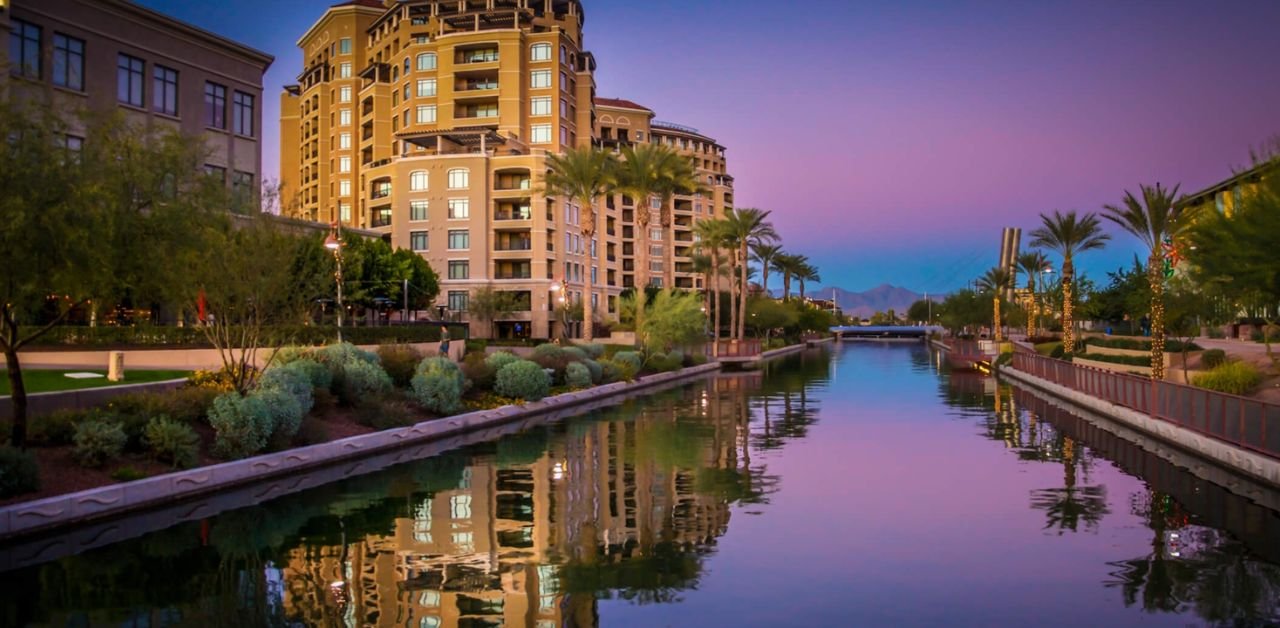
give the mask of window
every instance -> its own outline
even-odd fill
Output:
[[[410,234],[410,249],[416,252],[423,252],[428,250],[428,231],[412,231]]]
[[[636,138],[637,142],[644,142],[645,135],[643,131],[636,131]]]
[[[406,103],[410,100],[411,96],[411,83],[405,82],[403,89],[403,99]]]
[[[455,495],[450,498],[451,513],[450,515],[452,519],[467,519],[471,518],[471,495]]]
[[[560,71],[560,89],[563,91],[568,91],[569,87],[569,83],[567,75],[564,71]]]
[[[65,147],[69,152],[78,153],[82,151],[84,139],[81,137],[70,135],[65,136]]]
[[[251,194],[254,188],[254,174],[249,172],[235,171],[232,177],[232,185],[235,192],[242,195]]]
[[[437,93],[437,81],[434,79],[417,80],[417,86],[416,90],[418,98],[434,97]]]
[[[237,91],[233,94],[233,132],[239,135],[253,138],[255,124],[254,115],[255,99],[253,95]]]
[[[464,280],[469,279],[469,261],[455,261],[457,260],[448,262],[448,279],[453,280]]]
[[[339,111],[339,126],[350,126],[352,121],[352,115],[351,110],[347,109],[343,109]]]
[[[466,169],[452,169],[448,171],[448,189],[465,189],[469,187],[469,171]]]
[[[560,115],[565,118],[569,117],[569,108],[567,100],[562,98],[560,101]]]
[[[226,87],[215,83],[207,82],[205,86],[205,103],[204,122],[207,127],[226,129],[225,111],[226,107]]]
[[[226,168],[224,167],[207,164],[204,167],[206,175],[211,177],[220,182],[225,184],[226,178]]]
[[[338,206],[339,208],[339,220],[343,222],[351,222],[351,205],[348,203],[344,203],[340,202]]]
[[[531,115],[536,116],[550,116],[552,112],[551,104],[553,100],[549,97],[539,97],[531,99]]]
[[[416,62],[418,71],[424,71],[435,70],[437,66],[437,56],[433,53],[422,53],[417,56]]]
[[[560,127],[560,140],[561,144],[568,144],[569,139],[568,136],[568,131],[567,127]]]
[[[352,99],[352,88],[349,86],[345,86],[339,89],[339,103],[350,103]]]
[[[448,246],[449,250],[469,250],[469,230],[450,230],[448,233]]]
[[[437,107],[433,105],[428,105],[426,106],[418,106],[416,110],[416,120],[418,124],[434,124],[437,119]]]
[[[9,61],[12,65],[12,72],[20,76],[37,79],[41,78],[41,30],[38,26],[13,18],[10,36],[9,49]]]
[[[172,116],[178,116],[178,71],[159,65],[153,65],[153,110],[157,112]]]
[[[410,174],[410,190],[416,192],[424,191],[428,190],[428,173],[425,171],[415,171]]]
[[[352,46],[352,40],[349,38],[342,38],[339,42],[339,54],[346,55],[351,54]]]
[[[339,134],[339,149],[350,149],[352,145],[352,134],[347,132]]]
[[[552,139],[552,125],[533,125],[531,128],[531,142],[535,144],[543,144],[550,143]]]
[[[339,65],[339,74],[338,78],[346,79],[351,78],[352,74],[352,63],[343,63]]]
[[[545,43],[540,43],[532,46],[530,54],[531,61],[550,61],[552,56],[552,45]]]
[[[550,88],[552,73],[548,70],[540,70],[531,72],[531,88],[537,89]]]
[[[143,60],[124,54],[118,54],[117,95],[119,103],[140,107],[144,106],[143,74],[145,65]]]
[[[448,294],[448,308],[450,311],[461,312],[467,311],[469,303],[469,293],[466,291],[450,291]]]
[[[448,203],[448,219],[465,219],[469,218],[469,199],[450,199]]]
[[[424,200],[416,200],[410,202],[410,221],[424,221],[428,220],[428,201]]]
[[[56,33],[54,39],[53,74],[53,84],[79,91],[84,91],[84,52],[85,44],[83,40]]]
[[[344,156],[339,158],[339,173],[347,173],[351,172],[351,157]]]

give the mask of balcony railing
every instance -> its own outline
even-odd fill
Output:
[[[531,278],[531,269],[526,269],[522,271],[518,270],[514,271],[499,271],[495,274],[495,278],[500,280],[529,279]]]
[[[530,208],[523,208],[515,210],[507,210],[499,209],[494,212],[494,221],[525,220],[531,220],[531,212]]]
[[[495,251],[527,251],[532,249],[532,240],[517,240],[515,241],[504,242],[500,241],[495,243]]]
[[[371,227],[376,228],[390,226],[392,223],[392,213],[389,209],[384,211],[375,211],[372,216]]]
[[[462,65],[488,63],[499,61],[499,51],[495,49],[484,49],[482,50],[471,50],[461,52],[456,58],[456,63]]]

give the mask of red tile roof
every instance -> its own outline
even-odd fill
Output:
[[[598,97],[594,99],[594,103],[598,106],[633,109],[652,112],[652,110],[646,107],[629,100],[621,99],[602,98]]]

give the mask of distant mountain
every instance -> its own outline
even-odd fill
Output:
[[[881,312],[892,309],[899,314],[905,314],[912,304],[924,298],[921,294],[908,289],[884,284],[863,292],[853,292],[837,287],[826,287],[816,290],[807,290],[805,295],[811,298],[831,299],[834,292],[837,303],[846,314],[866,318],[877,312]],[[781,290],[774,290],[776,296],[781,296]],[[934,299],[941,301],[941,295]],[[793,292],[797,289],[793,284]]]

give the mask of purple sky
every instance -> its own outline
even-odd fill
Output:
[[[727,145],[739,205],[770,209],[787,248],[815,259],[827,284],[860,291],[885,282],[936,293],[959,287],[996,262],[1001,226],[1034,227],[1038,213],[1056,208],[1096,210],[1141,183],[1182,183],[1184,191],[1199,190],[1247,164],[1250,150],[1280,134],[1280,83],[1275,80],[1274,60],[1280,57],[1280,2],[1269,0],[1106,0],[1066,2],[893,2],[742,0],[586,0],[587,45],[599,59],[598,95],[629,98],[653,108],[661,119],[696,127]],[[277,94],[302,68],[295,41],[329,6],[314,0],[225,0],[221,3],[140,0],[147,5],[267,51],[278,59],[266,78],[264,170],[272,177],[278,169]],[[1120,235],[1108,251],[1083,258],[1083,269],[1096,278],[1131,259],[1137,242]]]

